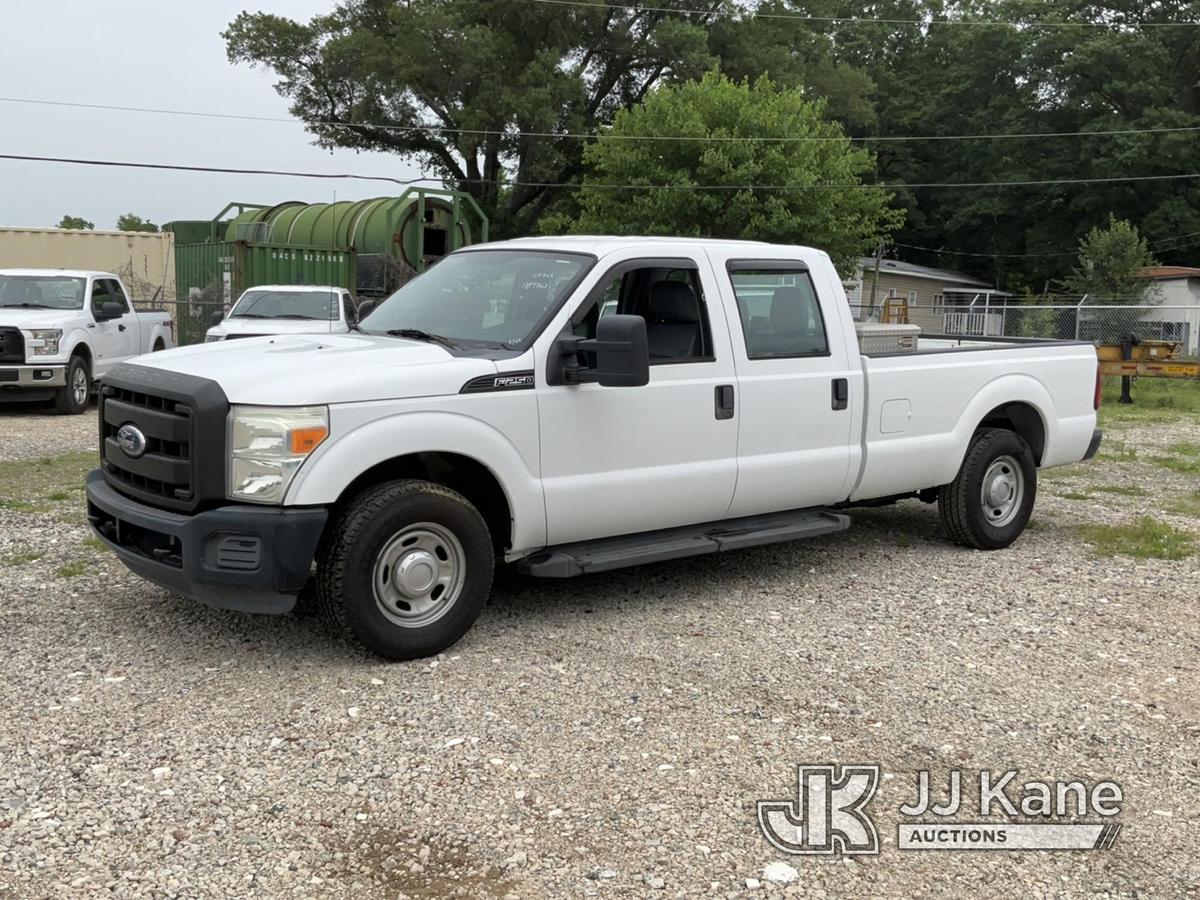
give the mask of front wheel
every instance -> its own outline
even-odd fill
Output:
[[[982,550],[995,550],[1007,547],[1018,538],[1028,524],[1036,498],[1037,472],[1033,455],[1026,441],[1016,433],[1006,429],[988,428],[975,433],[956,478],[939,489],[939,511],[944,526],[951,539],[964,546]]]
[[[81,414],[87,409],[91,386],[91,374],[87,361],[82,357],[77,355],[71,357],[66,370],[66,384],[56,390],[54,398],[55,407],[61,414],[76,415]]]
[[[490,592],[495,562],[489,530],[478,510],[461,495],[438,484],[416,480],[398,480],[372,487],[351,501],[332,524],[318,555],[317,602],[333,628],[382,657],[399,661],[435,655],[458,641],[477,619]]]

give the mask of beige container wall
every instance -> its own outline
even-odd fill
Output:
[[[135,302],[147,304],[162,287],[157,303],[172,302],[176,299],[174,245],[174,234],[8,227],[0,226],[0,268],[52,268],[106,271],[121,275]]]

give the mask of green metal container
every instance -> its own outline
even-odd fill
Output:
[[[234,301],[248,288],[269,284],[292,285],[327,285],[356,290],[356,254],[351,250],[258,244],[240,240],[179,245],[175,247],[178,306],[176,312],[177,333],[180,344],[201,342],[215,312],[227,312]]]

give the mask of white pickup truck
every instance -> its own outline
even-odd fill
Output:
[[[343,288],[332,286],[265,285],[247,289],[226,316],[218,312],[213,315],[213,326],[207,331],[206,342],[275,335],[347,333],[357,324],[357,306],[350,292]]]
[[[0,271],[0,399],[53,399],[59,412],[76,415],[86,409],[93,382],[126,359],[175,346],[170,316],[167,312],[136,312],[120,278],[108,272],[23,269],[4,269]]]
[[[814,249],[744,242],[589,237],[524,239],[462,249],[398,290],[348,335],[282,336],[185,348],[120,366],[103,379],[101,465],[87,480],[89,516],[97,533],[134,572],[171,590],[223,608],[286,613],[312,577],[319,604],[335,627],[386,658],[411,658],[436,653],[462,637],[484,607],[497,558],[535,576],[561,577],[835,532],[848,527],[847,507],[910,498],[938,503],[949,538],[968,547],[999,550],[1017,539],[1031,516],[1039,468],[1079,462],[1096,453],[1097,359],[1091,344],[926,337],[911,351],[862,355],[840,280],[827,255]]]

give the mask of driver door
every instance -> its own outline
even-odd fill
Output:
[[[641,387],[603,387],[597,384],[549,385],[545,364],[537,374],[543,484],[549,543],[557,544],[719,520],[727,514],[736,482],[737,420],[717,412],[717,387],[735,385],[732,351],[719,302],[719,293],[707,260],[671,259],[628,260],[607,270],[583,301],[576,300],[567,328],[553,339],[569,335],[593,337],[598,318],[615,313],[641,315],[647,319],[647,336],[651,354],[650,383]]]
[[[121,361],[124,347],[124,333],[119,329],[121,319],[102,320],[104,304],[120,302],[120,298],[114,295],[112,284],[108,279],[98,278],[93,281],[90,302],[90,308],[94,321],[89,327],[94,361],[93,377],[98,378]]]

